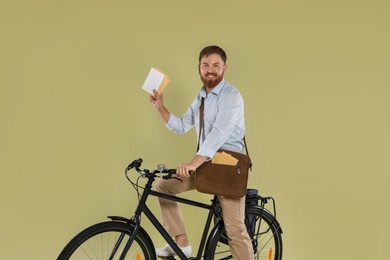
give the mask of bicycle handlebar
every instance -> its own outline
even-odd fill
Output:
[[[169,179],[173,178],[182,181],[181,179],[171,176],[176,174],[176,169],[167,169],[164,164],[158,164],[157,169],[151,172],[151,171],[147,169],[141,170],[140,168],[143,162],[142,158],[140,158],[135,160],[127,166],[125,170],[125,175],[130,170],[134,168],[140,175],[151,177],[151,176],[155,177],[157,173],[165,174],[167,174],[161,177],[164,179]]]

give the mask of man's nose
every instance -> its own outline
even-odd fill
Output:
[[[210,67],[207,68],[207,73],[214,73],[215,72],[214,68],[210,66]]]

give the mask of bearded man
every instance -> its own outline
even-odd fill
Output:
[[[219,149],[224,149],[244,153],[244,136],[245,132],[244,115],[244,105],[242,97],[237,89],[224,80],[224,74],[227,68],[226,62],[227,58],[225,51],[217,46],[208,46],[201,51],[199,57],[198,71],[203,85],[188,109],[181,117],[176,117],[164,106],[163,95],[154,90],[154,95],[150,95],[150,100],[163,119],[167,128],[177,134],[184,134],[195,126],[198,138],[198,150],[190,162],[179,164],[176,169],[177,175],[183,182],[172,179],[168,180],[160,179],[156,184],[156,191],[172,195],[176,195],[189,190],[195,189],[195,176],[188,173],[194,171],[204,162],[211,159]],[[253,248],[244,223],[245,207],[245,196],[235,199],[222,196],[218,196],[221,205],[226,232],[228,236],[233,259],[246,260],[254,259]],[[192,255],[192,249],[187,236],[181,211],[177,202],[159,198],[159,200],[164,227],[174,239],[187,258]],[[165,257],[176,254],[168,244],[161,248],[156,249],[157,256]],[[204,107],[202,129],[200,129],[199,108],[203,101]]]

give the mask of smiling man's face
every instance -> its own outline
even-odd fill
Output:
[[[216,54],[210,54],[212,55],[205,56],[200,60],[199,69],[199,71],[200,77],[206,89],[207,93],[210,91],[223,80],[224,73],[227,67],[225,63],[223,61],[220,55]]]

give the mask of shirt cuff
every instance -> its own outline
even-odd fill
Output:
[[[197,155],[204,156],[208,158],[207,161],[211,160],[215,154],[215,151],[212,150],[206,147],[200,147],[199,152],[198,150]]]
[[[171,113],[170,112],[170,116],[168,121],[165,125],[170,131],[171,129],[171,131],[175,129],[178,123],[179,122],[176,122],[181,120],[179,119]]]

